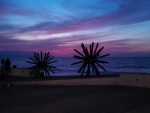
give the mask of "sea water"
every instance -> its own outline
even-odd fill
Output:
[[[99,60],[103,60],[108,62],[108,64],[101,64],[107,71],[108,72],[103,71],[98,65],[97,67],[98,69],[101,74],[107,74],[120,73],[124,72],[129,73],[139,73],[150,74],[150,57],[105,57],[107,58],[102,58]],[[55,73],[54,74],[50,72],[51,75],[54,76],[58,76],[75,75],[79,75],[81,74],[76,71],[81,67],[82,63],[74,65],[70,65],[73,63],[79,61],[79,60],[72,57],[55,57],[51,60],[53,61],[56,60],[58,61],[51,64],[51,65],[56,67],[57,68],[53,69]],[[27,58],[9,58],[11,62],[11,67],[16,64],[17,68],[27,68],[33,66],[32,64],[25,62],[28,61],[32,61],[31,59]],[[95,74],[92,71],[90,72],[93,74]],[[83,74],[86,74],[86,70],[85,73]]]

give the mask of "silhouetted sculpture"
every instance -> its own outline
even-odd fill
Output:
[[[39,55],[39,54],[34,52],[34,58],[28,57],[34,62],[27,61],[27,63],[30,63],[36,65],[29,68],[33,68],[33,69],[30,74],[34,73],[35,75],[35,77],[39,77],[44,76],[44,74],[48,77],[49,76],[50,77],[49,71],[51,71],[53,74],[54,72],[52,69],[57,67],[49,65],[53,63],[58,61],[54,60],[56,61],[50,61],[55,57],[51,57],[49,53],[49,52],[44,54],[44,58],[41,50],[41,55]]]
[[[92,67],[93,72],[95,72],[98,77],[100,74],[97,68],[97,66],[98,66],[104,70],[105,71],[107,70],[101,66],[100,63],[108,63],[108,62],[100,60],[98,59],[105,57],[109,55],[109,54],[104,55],[100,56],[100,52],[102,51],[104,47],[103,47],[100,49],[98,49],[98,47],[99,43],[98,42],[95,48],[95,51],[94,48],[94,43],[93,41],[91,45],[90,43],[90,51],[88,51],[87,46],[86,48],[82,42],[81,46],[84,54],[81,53],[75,49],[73,50],[76,52],[81,56],[74,55],[74,58],[78,59],[82,60],[81,61],[70,64],[73,65],[77,64],[82,63],[82,65],[79,69],[78,72],[82,74],[80,75],[82,76],[84,72],[86,67],[87,67],[87,76],[90,76],[90,67]]]

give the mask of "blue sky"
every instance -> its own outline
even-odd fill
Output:
[[[45,52],[50,51],[53,55],[58,56],[72,56],[76,53],[72,50],[75,48],[82,52],[80,44],[83,43],[87,46],[93,42],[99,43],[99,47],[105,47],[103,52],[109,53],[113,56],[150,56],[150,17],[150,0],[85,0],[23,0],[0,0],[0,51],[11,52],[15,51],[28,52],[38,52],[42,51]]]

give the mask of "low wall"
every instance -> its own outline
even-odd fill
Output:
[[[14,85],[118,85],[118,81],[119,77],[111,77],[107,78],[86,78],[72,79],[68,79],[56,80],[52,80],[36,81],[31,81],[19,82],[15,82]]]
[[[27,83],[27,81],[23,83],[23,82],[17,83],[20,84],[28,84],[45,85],[119,85],[124,86],[141,87],[150,88],[150,75],[146,74],[137,74],[125,73],[121,73],[120,76],[116,77],[110,77],[94,78],[89,78],[69,79],[57,80],[37,81],[28,81]],[[33,77],[35,76],[30,74],[31,70],[30,69],[22,68],[12,68],[11,71],[11,76],[16,76],[29,77]]]
[[[120,74],[119,85],[127,86],[140,87],[150,88],[150,75],[148,74],[134,74],[126,73],[122,73]]]
[[[32,77],[35,76],[30,74],[31,70],[32,69],[22,68],[11,68],[11,71],[10,76],[15,76],[28,77]]]

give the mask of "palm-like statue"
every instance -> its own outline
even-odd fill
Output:
[[[34,73],[35,75],[35,77],[40,77],[41,73],[44,75],[46,75],[48,77],[49,76],[50,77],[49,71],[51,71],[53,74],[54,72],[52,69],[57,67],[49,65],[53,63],[58,61],[54,60],[56,61],[50,61],[54,58],[50,56],[49,52],[44,54],[44,58],[41,50],[41,55],[39,55],[39,54],[34,52],[34,58],[28,57],[33,61],[31,62],[32,61],[27,61],[27,63],[33,64],[35,65],[31,67],[29,67],[33,69],[30,74]]]
[[[79,59],[81,60],[78,62],[73,63],[70,65],[74,65],[77,64],[82,63],[82,65],[79,69],[78,72],[81,73],[81,77],[82,76],[87,66],[87,76],[90,76],[90,68],[92,67],[93,72],[95,72],[98,77],[100,74],[97,67],[98,66],[104,70],[105,72],[106,70],[106,69],[102,67],[100,63],[108,63],[108,62],[100,60],[99,59],[110,55],[108,54],[100,56],[100,52],[102,51],[104,47],[103,47],[100,49],[98,49],[98,47],[99,43],[98,42],[96,46],[94,50],[94,43],[93,41],[91,45],[90,43],[90,51],[88,51],[87,46],[86,48],[82,42],[81,46],[84,54],[81,53],[75,49],[73,50],[76,51],[79,55],[80,56],[74,55],[74,58]]]

